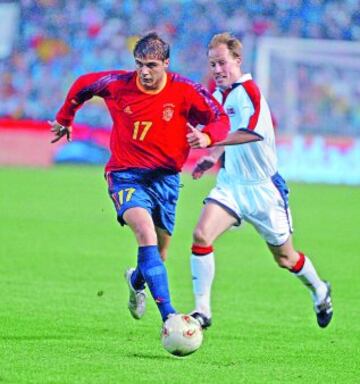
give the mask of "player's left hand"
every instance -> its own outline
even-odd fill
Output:
[[[52,143],[59,141],[65,134],[68,142],[72,141],[72,127],[70,126],[64,126],[60,124],[55,120],[53,121],[48,121],[48,123],[51,127],[51,132],[54,132],[55,137],[54,138],[51,142]]]
[[[192,172],[192,178],[196,180],[202,177],[202,176],[207,170],[211,168],[216,164],[217,160],[211,156],[207,155],[209,156],[205,156],[198,160],[195,167]]]
[[[186,135],[188,144],[192,148],[204,148],[208,147],[211,141],[208,135],[195,128],[189,123],[187,123],[188,129],[189,127],[190,132]]]

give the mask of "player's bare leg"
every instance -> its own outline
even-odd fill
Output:
[[[124,220],[129,226],[132,230],[136,238],[138,245],[141,246],[157,245],[157,236],[152,218],[148,211],[146,209],[139,207],[136,207],[127,209],[123,216]]]
[[[167,258],[167,255],[171,240],[171,237],[166,230],[163,229],[158,227],[155,227],[156,233],[157,233],[158,245],[161,258],[165,262]]]
[[[205,328],[211,325],[211,289],[215,273],[215,265],[213,249],[212,245],[216,238],[236,223],[237,219],[231,215],[223,208],[219,205],[209,201],[204,207],[197,225],[193,234],[193,242],[191,260],[191,265],[193,284],[193,289],[195,300],[195,311],[191,314],[199,320],[200,324]]]
[[[165,321],[169,314],[176,312],[171,304],[166,269],[160,255],[158,245],[158,239],[154,224],[151,216],[146,209],[139,207],[135,207],[127,209],[123,216],[124,221],[127,223],[134,233],[139,246],[138,251],[138,264],[131,278],[131,284],[136,291],[140,290],[143,291],[145,281],[148,286],[161,314],[163,321]],[[131,310],[129,300],[129,309]],[[130,299],[131,297],[131,289],[130,291]]]
[[[270,249],[276,261],[280,267],[288,269],[298,277],[311,291],[314,307],[317,317],[318,325],[323,328],[327,326],[331,320],[333,312],[330,291],[330,284],[320,279],[316,270],[309,258],[302,253],[294,250],[291,235],[283,245],[277,247],[268,244],[269,249]]]
[[[194,231],[193,236],[194,243],[204,246],[211,246],[213,243],[219,236],[238,222],[238,220],[226,210],[221,206],[215,202],[210,201],[205,204],[196,227]]]
[[[285,268],[291,270],[295,266],[299,259],[299,255],[297,251],[293,248],[291,235],[286,242],[280,246],[274,246],[267,244],[272,253],[276,262],[281,268]]]

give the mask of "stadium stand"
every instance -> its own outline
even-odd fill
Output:
[[[0,58],[0,132],[3,144],[10,141],[15,145],[18,141],[6,127],[2,126],[1,121],[18,120],[20,128],[12,132],[16,135],[23,131],[24,121],[37,120],[42,128],[46,120],[52,119],[72,81],[80,74],[108,69],[133,69],[132,48],[139,35],[150,30],[155,30],[171,43],[171,69],[197,81],[208,82],[205,47],[213,33],[228,30],[245,40],[245,69],[254,72],[258,42],[264,38],[282,38],[323,39],[330,41],[360,42],[360,11],[357,0],[279,0],[231,0],[223,1],[201,0],[192,1],[188,0],[80,0],[76,1],[56,0],[8,0],[1,3],[15,3],[19,5],[20,14],[17,34],[10,54]],[[280,151],[280,161],[296,152],[300,157],[303,149],[309,150],[309,143],[315,143],[313,154],[318,153],[321,158],[318,163],[329,169],[329,157],[334,165],[333,169],[341,175],[341,169],[356,163],[359,144],[360,126],[359,81],[355,81],[359,74],[358,68],[340,71],[330,67],[320,72],[315,65],[298,65],[296,75],[301,81],[301,87],[297,88],[297,113],[301,131],[291,131],[291,126],[284,129],[284,89],[273,89],[269,99],[280,137],[285,134],[292,136],[279,139]],[[87,144],[96,159],[104,159],[104,140],[98,141],[98,135],[89,131],[98,132],[99,128],[109,132],[111,125],[110,119],[101,100],[95,98],[78,112],[76,121],[91,139]],[[333,172],[325,180],[320,170],[316,176],[309,176],[304,162],[304,169],[299,170],[299,165],[284,170],[284,174],[294,180],[360,183],[360,169],[349,174],[348,182]],[[66,159],[65,154],[69,151],[68,159],[75,160],[77,152],[81,162],[84,144],[60,148],[54,159]],[[271,70],[273,87],[281,82],[282,71],[280,67],[276,70]],[[297,138],[297,134],[324,137],[317,140]],[[55,149],[47,150],[47,159],[51,159]],[[339,141],[333,142],[333,136],[339,136]],[[298,158],[294,157],[293,165],[298,163]],[[96,152],[93,143],[100,146]]]
[[[360,12],[355,1],[350,0],[342,1],[295,0],[289,1],[240,1],[230,0],[225,2],[205,0],[191,2],[184,0],[175,2],[167,0],[123,0],[72,1],[56,0],[20,0],[21,12],[19,32],[14,49],[10,56],[0,60],[0,116],[16,118],[46,119],[51,118],[71,81],[82,73],[112,68],[132,68],[131,47],[139,34],[154,28],[172,43],[172,69],[198,81],[204,78],[206,64],[204,48],[212,34],[217,31],[230,30],[239,36],[255,39],[262,36],[276,36],[356,40],[360,39]],[[109,126],[109,120],[100,102],[96,101],[79,115],[78,122],[85,121],[95,126]]]

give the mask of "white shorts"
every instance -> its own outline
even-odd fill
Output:
[[[293,231],[291,213],[288,204],[288,197],[289,191],[284,180],[278,173],[267,180],[251,184],[240,184],[223,177],[219,177],[217,184],[210,192],[204,202],[213,202],[221,206],[238,220],[238,226],[243,221],[251,223],[266,242],[271,245],[279,246],[285,243],[290,235]]]

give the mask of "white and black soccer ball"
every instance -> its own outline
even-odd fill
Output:
[[[170,353],[177,356],[186,356],[196,351],[201,346],[203,339],[203,331],[198,321],[194,318],[188,315],[180,314],[176,314],[171,316],[164,322],[161,333],[161,341],[164,348]]]

